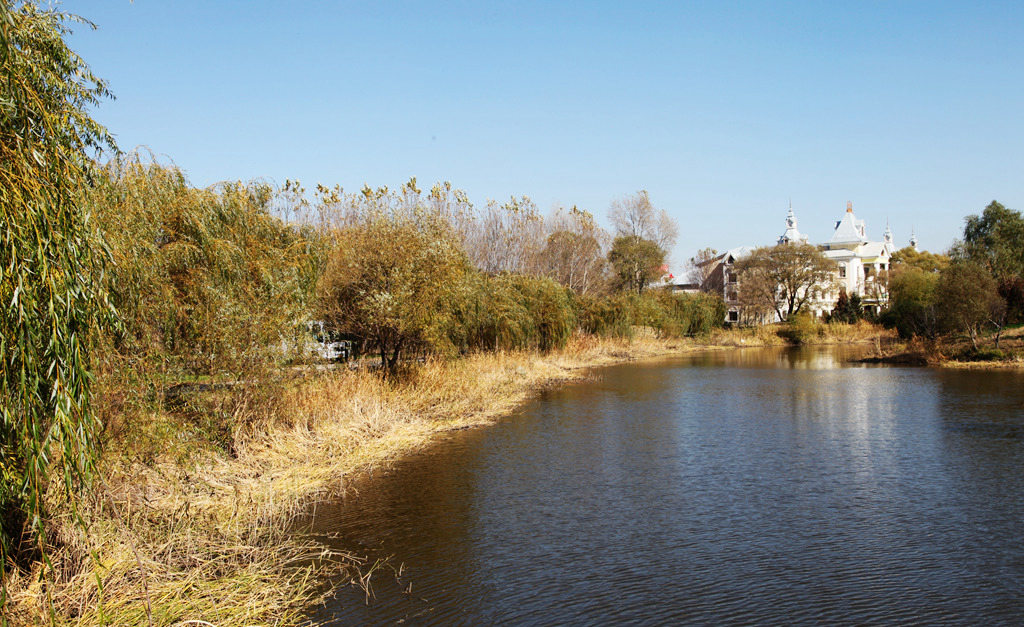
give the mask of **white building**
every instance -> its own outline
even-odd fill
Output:
[[[837,221],[833,235],[823,246],[823,255],[837,263],[836,285],[838,289],[849,295],[858,295],[862,300],[863,307],[878,312],[888,301],[886,276],[890,266],[890,258],[896,250],[888,224],[881,242],[870,242],[866,236],[865,221],[855,219],[851,203],[848,202],[846,211],[841,220]],[[828,297],[834,296],[832,303],[838,298],[839,292],[834,290]]]
[[[837,263],[833,284],[812,289],[811,297],[805,305],[813,316],[820,317],[832,311],[841,293],[860,296],[864,309],[880,310],[888,301],[886,276],[890,266],[891,255],[896,251],[888,224],[881,242],[867,239],[865,222],[856,218],[853,212],[852,203],[848,203],[845,214],[835,224],[833,236],[820,246],[825,257]],[[760,324],[780,321],[776,313],[754,314],[745,311],[739,302],[738,279],[733,270],[734,263],[750,254],[753,248],[743,246],[731,249],[704,264],[710,266],[703,289],[721,293],[727,305],[726,322],[745,324]],[[798,230],[796,217],[790,205],[786,220],[786,231],[777,239],[777,244],[808,243],[810,238]]]

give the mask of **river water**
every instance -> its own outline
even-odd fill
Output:
[[[344,499],[318,506],[314,524],[337,547],[383,561],[370,578],[373,596],[347,584],[311,618],[336,624],[606,624],[887,623],[1018,624],[1024,621],[1024,374],[849,365],[847,348],[748,349],[597,369],[592,380],[552,389],[493,427],[451,433],[437,444],[355,483]]]

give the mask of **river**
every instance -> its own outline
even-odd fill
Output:
[[[609,624],[888,623],[1015,624],[1024,618],[1024,374],[1004,371],[961,371],[848,364],[849,349],[823,347],[802,349],[745,349],[603,368],[592,379],[547,391],[495,426],[452,433],[430,447],[353,483],[345,498],[317,506],[314,526],[337,547],[382,561],[371,577],[372,598],[352,585],[339,585],[332,601],[312,613],[312,619],[337,624]]]

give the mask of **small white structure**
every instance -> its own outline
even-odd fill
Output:
[[[791,201],[786,220],[787,229],[778,240],[778,244],[801,243],[805,244],[808,243],[808,236],[799,232],[797,228],[797,220],[794,213]]]

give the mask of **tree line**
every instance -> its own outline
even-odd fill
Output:
[[[889,280],[890,306],[880,320],[895,327],[903,337],[921,337],[932,340],[950,334],[966,336],[977,351],[982,333],[991,332],[998,351],[1003,329],[1024,322],[1024,219],[1020,212],[1008,208],[993,200],[981,213],[967,216],[962,236],[945,256],[903,248],[894,258],[892,275]]]

